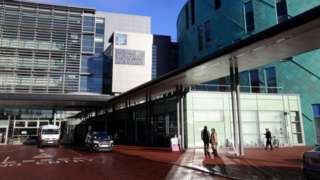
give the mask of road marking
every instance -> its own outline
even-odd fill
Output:
[[[3,162],[2,160],[2,164],[6,164],[7,162],[10,158],[8,155],[4,160]]]
[[[49,158],[53,158],[53,156],[45,153],[42,153],[38,155],[33,157],[33,159],[42,159]]]

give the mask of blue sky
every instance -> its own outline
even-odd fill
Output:
[[[58,4],[73,5],[78,6],[89,7],[97,9],[97,11],[105,11],[123,13],[142,15],[151,16],[152,18],[152,33],[157,34],[171,35],[173,39],[176,39],[176,23],[177,17],[181,9],[187,0],[36,0],[34,1],[42,2]]]

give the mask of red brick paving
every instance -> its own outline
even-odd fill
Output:
[[[126,146],[116,146],[114,152],[108,153],[96,153],[88,152],[61,147],[59,148],[44,148],[40,150],[34,146],[0,146],[0,180],[71,180],[75,179],[78,180],[142,180],[147,179],[158,180],[167,179],[172,180],[179,179],[193,179],[197,180],[222,179],[224,178],[214,177],[209,174],[172,164],[181,157],[181,153],[173,153],[164,149],[157,149],[141,148]],[[51,157],[38,159],[34,157],[44,153]],[[57,163],[60,158],[68,159],[68,163],[62,162]],[[74,162],[76,158],[88,159],[81,162]],[[9,161],[15,161],[12,167],[9,166]],[[30,163],[25,160],[36,161]]]

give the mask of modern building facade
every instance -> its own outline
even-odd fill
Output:
[[[294,0],[208,0],[199,1],[193,0],[189,0],[182,9],[177,20],[177,29],[179,48],[179,58],[178,63],[180,67],[184,66],[193,62],[199,60],[209,54],[234,43],[274,25],[282,22],[316,6],[320,5],[319,0],[308,0],[304,1]],[[262,93],[300,94],[301,102],[305,140],[306,144],[311,145],[320,140],[320,129],[318,119],[318,112],[320,101],[320,97],[318,92],[320,87],[319,74],[319,63],[316,62],[320,56],[319,51],[315,50],[307,53],[256,69],[240,73],[241,92]],[[210,82],[216,86],[215,91],[228,91],[230,82],[228,77]]]
[[[265,129],[268,128],[279,141],[281,146],[305,145],[301,111],[300,107],[300,99],[298,95],[289,95],[277,94],[273,95],[246,93],[243,93],[241,97],[241,109],[243,136],[243,145],[246,147],[263,147],[265,144],[265,136],[264,138]],[[229,143],[233,142],[234,136],[233,131],[231,94],[227,92],[216,92],[191,90],[186,96],[186,107],[187,137],[187,148],[202,147],[203,145],[200,134],[204,126],[207,126],[209,129],[214,128],[217,130],[219,146],[224,148]]]
[[[0,93],[24,94],[64,95],[91,94],[96,95],[120,93],[140,84],[151,80],[153,37],[151,33],[151,18],[147,16],[141,16],[103,12],[99,12],[91,8],[52,4],[20,0],[0,0]],[[52,107],[46,104],[35,109],[29,107],[15,108],[0,107],[0,143],[6,143],[10,139],[36,135],[37,127],[52,122],[54,118],[60,125],[68,119],[62,107],[56,106]],[[114,47],[113,42],[109,42],[110,37],[116,32],[126,32],[131,49],[134,49],[135,42],[144,37],[144,56],[142,57],[147,69],[139,70],[140,76],[133,77],[137,74],[130,74],[130,78],[125,82],[120,82],[119,77],[128,76],[126,72],[119,73],[115,60],[105,55],[107,49]],[[120,51],[117,56],[126,58],[131,57],[132,53]],[[119,89],[111,89],[116,87]]]

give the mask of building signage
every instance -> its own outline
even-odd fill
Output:
[[[145,65],[145,52],[141,50],[137,50],[121,49],[115,49],[115,64],[135,65]]]

